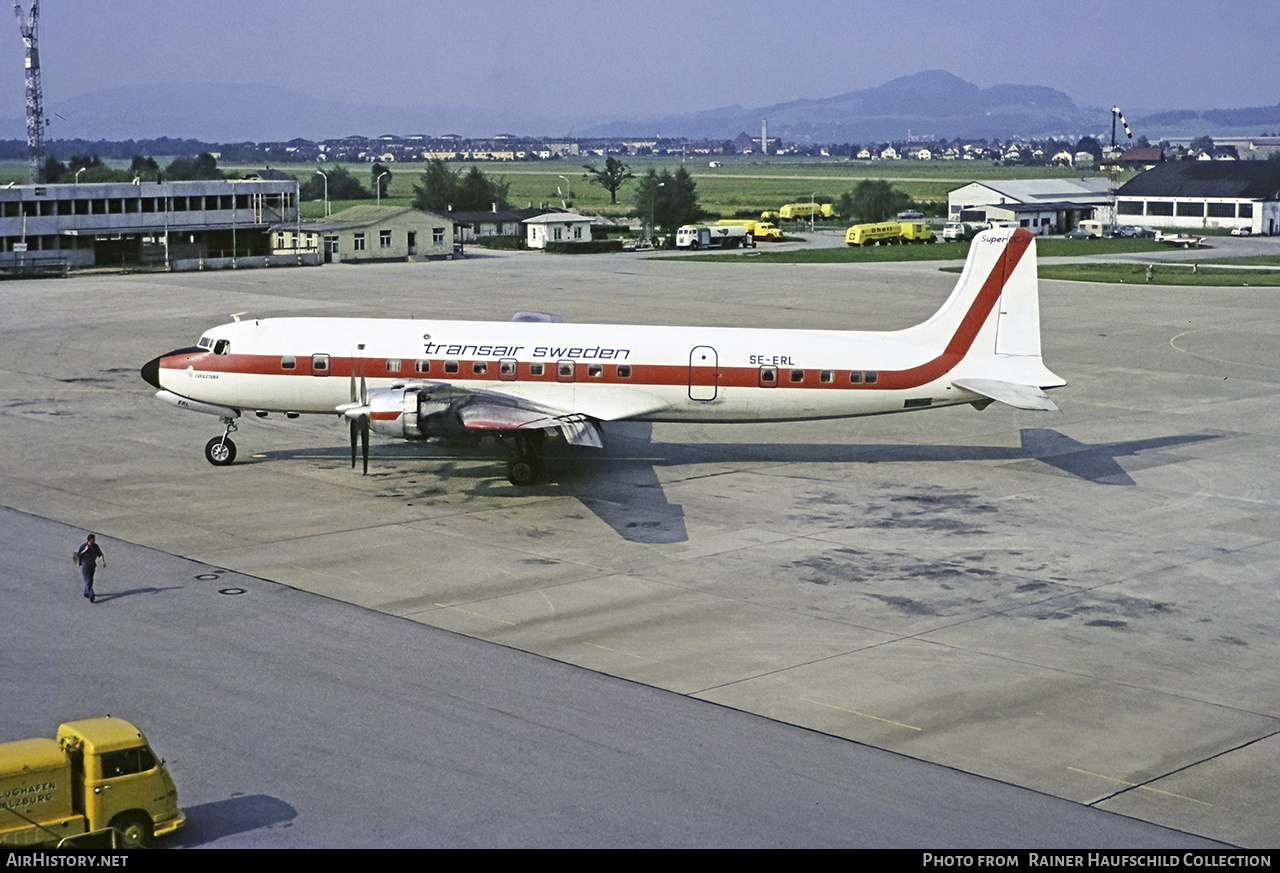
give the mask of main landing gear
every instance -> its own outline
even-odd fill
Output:
[[[525,486],[534,484],[544,473],[544,464],[541,451],[546,439],[546,432],[542,430],[517,432],[512,438],[512,454],[507,463],[507,476],[512,485]]]
[[[225,426],[224,434],[220,437],[214,437],[206,444],[205,451],[207,460],[214,466],[227,466],[233,463],[236,457],[236,444],[229,438],[229,434],[237,430],[237,426],[233,418],[224,418],[220,420]]]

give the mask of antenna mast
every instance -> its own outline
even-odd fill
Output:
[[[19,0],[15,0],[13,4],[25,50],[25,79],[26,125],[30,180],[33,185],[45,183],[44,122],[37,31],[39,12],[39,0],[33,0],[31,11],[25,22]]]

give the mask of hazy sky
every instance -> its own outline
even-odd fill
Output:
[[[828,96],[877,85],[901,75],[939,67],[983,87],[1006,82],[1051,86],[1067,93],[1081,106],[1120,105],[1127,113],[1162,108],[1229,108],[1280,104],[1280,75],[1275,71],[1280,15],[1278,0],[1158,0],[1056,0],[947,0],[800,2],[750,0],[609,2],[423,2],[338,0],[44,0],[39,29],[46,106],[118,85],[195,81],[270,84],[345,103],[402,106],[483,104],[493,109],[543,112],[552,117],[600,120],[651,116],[738,104],[752,108],[799,98]],[[0,34],[0,119],[23,115],[22,50],[16,21],[10,16]]]

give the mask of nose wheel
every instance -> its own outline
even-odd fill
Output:
[[[221,437],[215,437],[208,441],[205,447],[205,454],[208,461],[215,466],[227,466],[233,463],[236,457],[236,444],[229,438],[229,434],[237,429],[233,419],[223,419],[226,429]]]

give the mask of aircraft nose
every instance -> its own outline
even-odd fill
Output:
[[[158,389],[162,388],[159,378],[159,367],[161,358],[157,357],[143,365],[140,372],[143,379],[152,386]]]

